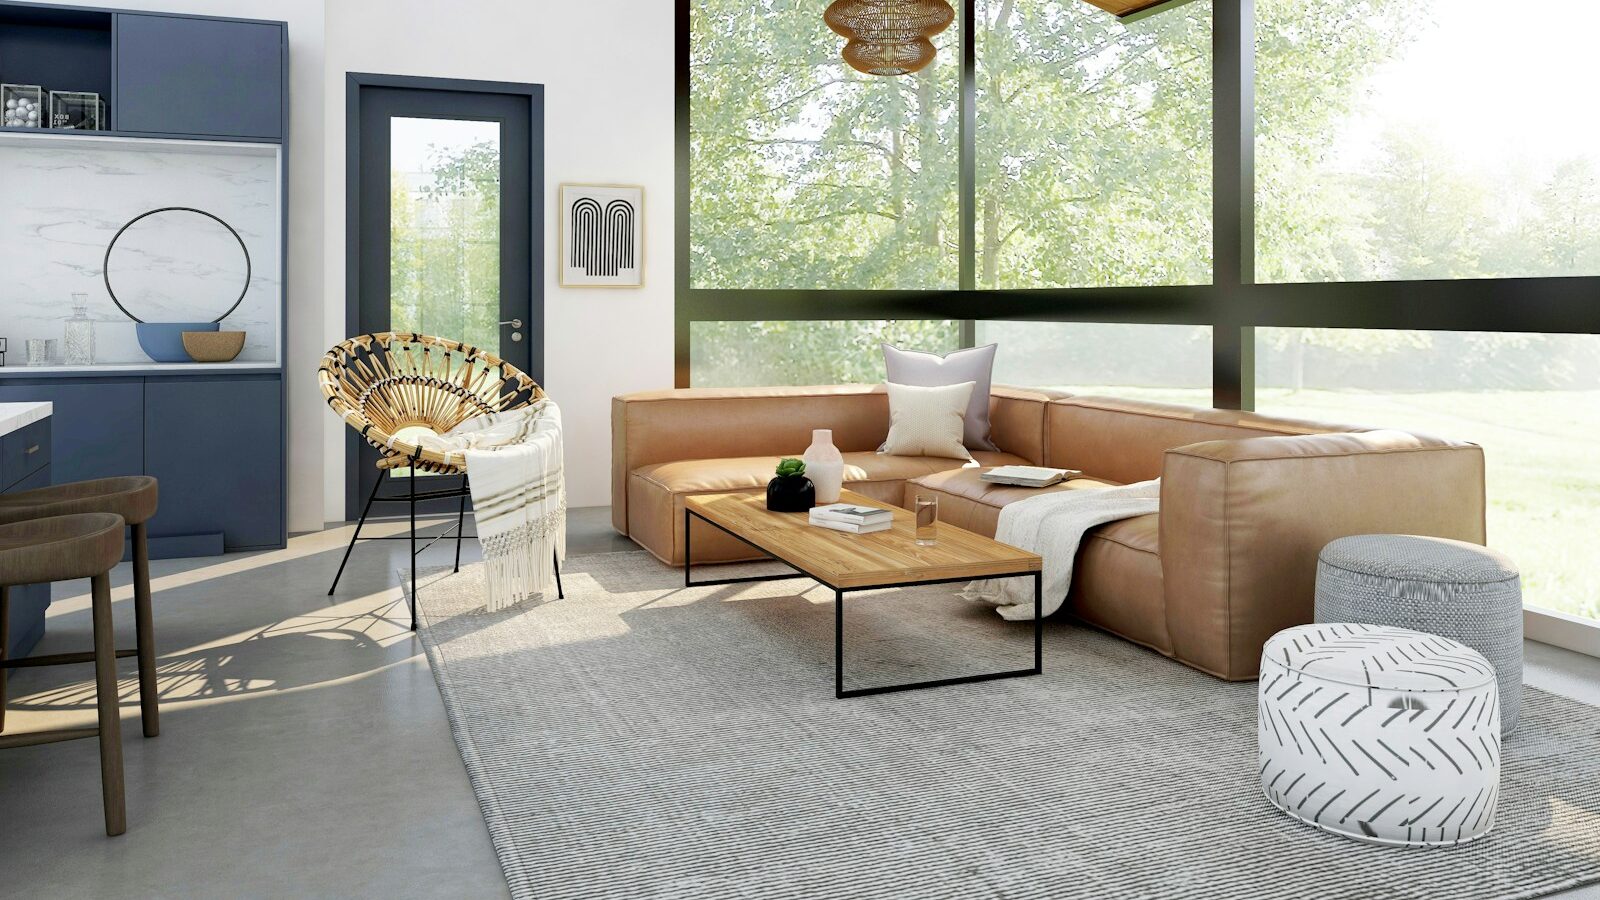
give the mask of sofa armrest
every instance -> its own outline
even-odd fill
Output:
[[[1442,537],[1482,544],[1485,540],[1484,456],[1477,445],[1396,431],[1268,437],[1198,443],[1165,452],[1160,519],[1160,548],[1168,626],[1176,656],[1223,679],[1255,678],[1262,646],[1278,630],[1312,621],[1316,563],[1321,549],[1335,538],[1362,533],[1403,533]]]

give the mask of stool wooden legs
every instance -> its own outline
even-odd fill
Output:
[[[124,778],[119,711],[119,696],[110,590],[109,572],[92,578],[92,610],[99,740],[102,775],[102,787],[107,835],[116,836],[126,832],[126,816],[124,798]]]
[[[148,556],[147,528],[144,523],[133,525],[133,571],[136,623],[136,639],[143,734],[147,739],[160,735],[155,645]]]

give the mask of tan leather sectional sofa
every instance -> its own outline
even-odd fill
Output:
[[[1080,547],[1068,608],[1077,618],[1223,679],[1255,678],[1264,641],[1282,628],[1311,621],[1315,563],[1320,548],[1337,537],[1362,533],[1409,533],[1485,542],[1484,457],[1477,445],[1400,431],[1362,429],[1227,411],[997,387],[991,395],[992,438],[1001,451],[974,453],[981,466],[1024,463],[1081,469],[1087,476],[1047,490],[1086,490],[1161,477],[1161,513],[1112,523],[1093,530]],[[1037,491],[986,484],[959,460],[879,455],[889,422],[886,390],[881,386],[662,390],[613,399],[612,517],[616,528],[670,565],[683,565],[683,500],[689,494],[763,490],[779,456],[802,454],[814,428],[831,428],[846,461],[846,487],[881,500],[906,506],[917,492],[938,492],[941,520],[993,536],[1002,506]],[[697,521],[693,538],[696,562],[753,559],[751,548]]]

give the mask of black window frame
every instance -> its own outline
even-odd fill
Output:
[[[689,387],[691,325],[704,321],[943,319],[960,321],[963,346],[972,344],[975,311],[982,309],[984,320],[1200,325],[1212,326],[1213,404],[1219,408],[1255,408],[1255,327],[1301,327],[1543,333],[1600,333],[1600,276],[1267,284],[1255,284],[1255,0],[1213,0],[1213,281],[1208,285],[1010,290],[977,289],[975,281],[975,228],[976,0],[954,0],[961,17],[959,288],[949,291],[695,289],[690,272],[690,104],[691,0],[677,0],[676,137],[675,384]]]

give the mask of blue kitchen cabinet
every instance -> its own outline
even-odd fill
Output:
[[[0,438],[0,493],[14,493],[51,485],[51,419],[47,418]],[[44,634],[45,612],[51,600],[51,586],[46,584],[12,586],[8,591],[9,611],[7,654],[15,659],[28,655]]]
[[[115,42],[116,102],[112,117],[117,131],[277,140],[284,136],[285,102],[285,27],[279,23],[126,13],[118,13],[113,33]]]
[[[145,379],[144,432],[145,471],[160,481],[160,511],[149,527],[153,539],[221,534],[222,547],[228,551],[280,547],[285,543],[281,382],[274,376],[181,376]]]
[[[107,477],[140,474],[144,471],[143,430],[144,385],[140,379],[76,378],[0,381],[0,402],[45,401],[53,403],[52,436],[56,449],[51,470],[55,484]]]

